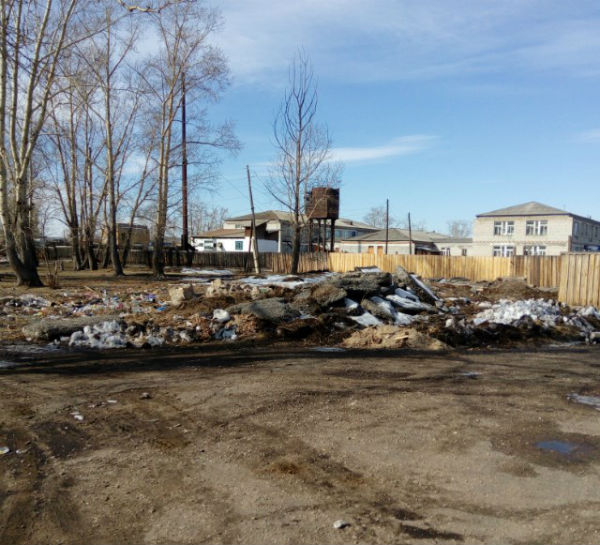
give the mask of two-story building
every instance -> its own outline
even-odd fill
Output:
[[[558,255],[571,251],[597,251],[600,244],[600,222],[537,202],[529,202],[477,215],[473,227],[473,239],[471,255],[479,256]]]

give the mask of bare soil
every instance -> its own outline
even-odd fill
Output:
[[[256,348],[207,345],[203,347],[102,353],[69,351],[31,355],[0,353],[0,359],[15,366],[0,368],[0,447],[8,446],[11,452],[0,456],[0,543],[600,543],[600,412],[566,399],[571,392],[599,396],[600,352],[595,348],[516,352],[413,353],[404,351],[317,352],[304,347]],[[569,454],[540,448],[541,443],[573,445]],[[339,518],[350,524],[341,530],[332,526]]]

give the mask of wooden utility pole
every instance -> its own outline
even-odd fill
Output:
[[[410,211],[408,214],[408,220],[409,240],[409,255],[413,255],[413,248],[412,235],[411,218]]]
[[[386,224],[385,231],[385,252],[386,256],[388,253],[389,231],[389,199],[390,198],[386,199],[386,215],[385,226]]]
[[[188,191],[187,168],[188,164],[187,157],[186,134],[186,101],[185,78],[185,73],[182,73],[182,130],[181,134],[182,142],[182,232],[181,243],[182,247],[187,254],[189,250],[188,213]]]
[[[251,177],[248,164],[246,167],[249,191],[249,195],[251,212],[251,242],[254,265],[255,273],[260,275],[260,265],[259,261],[257,240],[256,233],[255,210],[254,211],[253,197],[251,183]]]

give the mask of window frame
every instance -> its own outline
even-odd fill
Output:
[[[244,247],[244,240],[235,240],[235,251],[243,251]]]
[[[510,236],[514,235],[514,224],[515,224],[514,220],[495,220],[494,223],[493,230],[494,236]]]

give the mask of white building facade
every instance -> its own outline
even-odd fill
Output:
[[[600,247],[600,222],[574,214],[536,202],[531,202],[478,215],[474,221],[472,255],[481,256],[544,255],[555,256],[566,252],[597,251]]]

